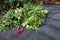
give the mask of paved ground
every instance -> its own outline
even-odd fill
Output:
[[[46,21],[45,25],[41,27],[41,29],[37,32],[35,32],[31,30],[27,31],[29,30],[25,30],[22,34],[23,35],[18,36],[14,33],[16,33],[16,30],[11,30],[4,33],[1,33],[0,31],[0,40],[60,40],[60,5],[45,5],[45,7],[46,7],[50,10],[50,14],[48,14],[52,17],[50,19],[46,19]]]

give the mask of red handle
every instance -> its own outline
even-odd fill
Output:
[[[21,29],[17,31],[17,35],[20,35],[23,31],[23,29]]]

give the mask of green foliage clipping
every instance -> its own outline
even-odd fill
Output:
[[[29,4],[25,4],[23,7],[22,9],[22,7],[14,9],[15,10],[11,9],[1,18],[0,19],[0,31],[6,31],[12,29],[10,28],[14,28],[18,29],[18,28],[23,26],[24,27],[29,30],[31,30],[31,29],[36,31],[39,30],[40,24],[41,26],[44,22],[44,19],[46,15],[49,16],[47,15],[49,11],[45,9],[45,8],[40,6],[40,5]]]
[[[23,26],[24,27],[28,30],[35,30],[36,31],[40,29],[39,27],[43,24],[45,20],[44,19],[47,15],[48,17],[48,13],[49,11],[39,4],[37,2],[36,4],[30,3],[26,3],[26,0],[18,0],[18,4],[17,2],[16,6],[19,6],[19,2],[22,2],[23,5],[21,6],[24,6],[19,8],[15,7],[17,9],[11,9],[12,8],[15,6],[12,4],[16,4],[13,2],[17,0],[5,0],[4,3],[5,4],[9,3],[8,4],[7,6],[11,7],[10,8],[10,11],[9,9],[6,14],[1,18],[0,19],[0,31],[5,31],[9,30],[13,28],[14,29],[18,29]],[[6,5],[2,7],[4,8],[2,9],[7,8]],[[0,1],[0,3],[1,3],[1,2]]]

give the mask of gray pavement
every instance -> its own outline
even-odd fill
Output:
[[[19,36],[16,35],[16,31],[18,30],[10,30],[6,32],[2,33],[4,32],[0,32],[0,40],[60,40],[60,5],[45,5],[45,7],[47,7],[50,11],[49,15],[52,17],[50,19],[46,19],[46,21],[45,26],[44,24],[41,28],[40,26],[40,30],[37,32],[30,30],[26,30]]]

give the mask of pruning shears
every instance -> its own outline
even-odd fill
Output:
[[[17,33],[15,34],[20,35],[22,34],[22,33],[25,29],[25,27],[21,27],[23,28],[18,29]]]

